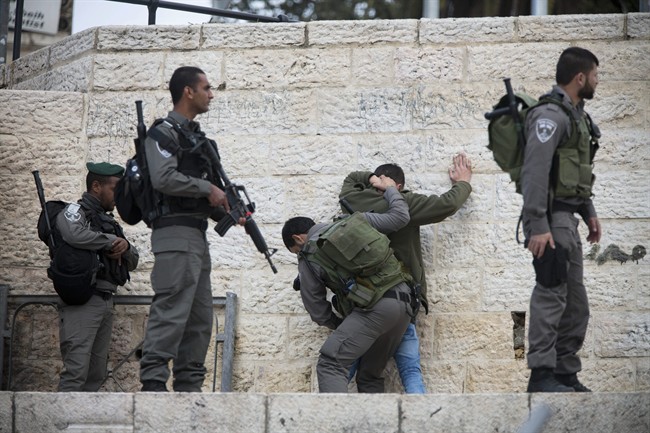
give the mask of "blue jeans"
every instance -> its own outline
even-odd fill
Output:
[[[396,352],[393,356],[395,360],[403,387],[406,394],[422,394],[426,393],[425,387],[422,376],[420,364],[419,341],[414,323],[409,323]],[[350,381],[354,377],[358,364],[357,360],[350,369],[349,376]]]

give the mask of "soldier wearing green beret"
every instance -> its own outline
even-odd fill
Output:
[[[137,249],[127,241],[121,228],[110,213],[114,208],[114,188],[125,170],[120,166],[104,162],[98,163],[87,163],[86,190],[78,202],[69,204],[56,218],[56,227],[64,242],[76,248],[96,251],[102,265],[97,272],[94,295],[84,305],[69,305],[61,301],[59,306],[60,346],[64,367],[60,377],[58,391],[98,391],[106,376],[108,351],[111,339],[113,316],[113,302],[112,297],[119,285],[124,285],[129,278],[129,271],[135,270],[139,257]]]

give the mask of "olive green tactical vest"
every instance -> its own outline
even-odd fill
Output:
[[[598,146],[598,135],[594,131],[588,114],[584,113],[581,119],[577,121],[569,110],[556,97],[548,96],[541,99],[539,105],[545,103],[552,103],[561,107],[571,120],[571,131],[569,138],[560,143],[555,152],[551,177],[553,186],[554,197],[558,198],[567,197],[582,197],[589,198],[592,194],[592,188],[595,178],[592,169],[593,160]]]
[[[336,309],[346,317],[354,307],[370,308],[376,304],[388,290],[402,282],[411,283],[413,278],[403,271],[402,264],[397,260],[389,246],[388,238],[374,229],[361,214],[356,213],[344,219],[356,223],[347,225],[337,222],[325,228],[319,235],[318,239],[310,240],[300,253],[301,258],[309,262],[318,264],[325,273],[325,285],[331,289],[337,296],[337,304]],[[342,249],[347,249],[350,254],[345,257],[346,251],[336,257],[332,257],[333,248],[328,248],[325,242],[335,242],[336,231],[345,244]],[[356,264],[365,259],[364,255],[369,256],[369,244],[373,249],[372,256],[381,258],[371,269],[359,270]],[[344,231],[354,229],[354,233]]]

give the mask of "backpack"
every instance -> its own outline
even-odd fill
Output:
[[[76,248],[64,242],[56,227],[56,220],[61,211],[69,204],[62,201],[53,200],[45,202],[45,210],[41,211],[37,225],[38,237],[49,247],[50,265],[47,270],[48,277],[52,280],[55,291],[66,304],[73,305],[81,305],[86,303],[93,294],[96,283],[96,274],[100,267],[100,262],[97,252],[90,250]]]
[[[345,285],[344,290],[347,299],[362,308],[370,307],[380,299],[386,291],[401,282],[411,282],[410,276],[402,271],[401,265],[393,254],[388,237],[378,231],[368,223],[362,213],[356,212],[351,215],[334,222],[321,233],[316,241],[318,251],[315,255],[317,262],[322,261],[323,268],[331,275],[333,280]]]
[[[139,138],[134,139],[136,154],[127,161],[124,174],[116,186],[114,194],[115,206],[122,220],[131,226],[143,221],[150,227],[152,220],[159,216],[158,207],[159,194],[154,189],[151,183],[144,147],[146,136],[146,127],[143,120],[142,107],[142,101],[136,101],[136,108],[138,119],[137,129]]]
[[[518,93],[513,96],[516,103],[518,120],[512,117],[509,107],[511,102],[509,94],[504,95],[494,107],[494,111],[485,115],[490,121],[488,127],[489,142],[487,148],[492,151],[495,162],[502,170],[510,175],[511,181],[515,182],[517,193],[521,193],[520,177],[523,164],[525,141],[523,127],[527,112],[532,108],[540,104],[538,100],[526,94]]]

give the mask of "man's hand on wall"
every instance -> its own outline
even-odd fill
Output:
[[[464,181],[469,183],[472,175],[471,162],[464,153],[454,155],[452,166],[449,170],[449,176],[452,183],[453,184],[459,181]]]

